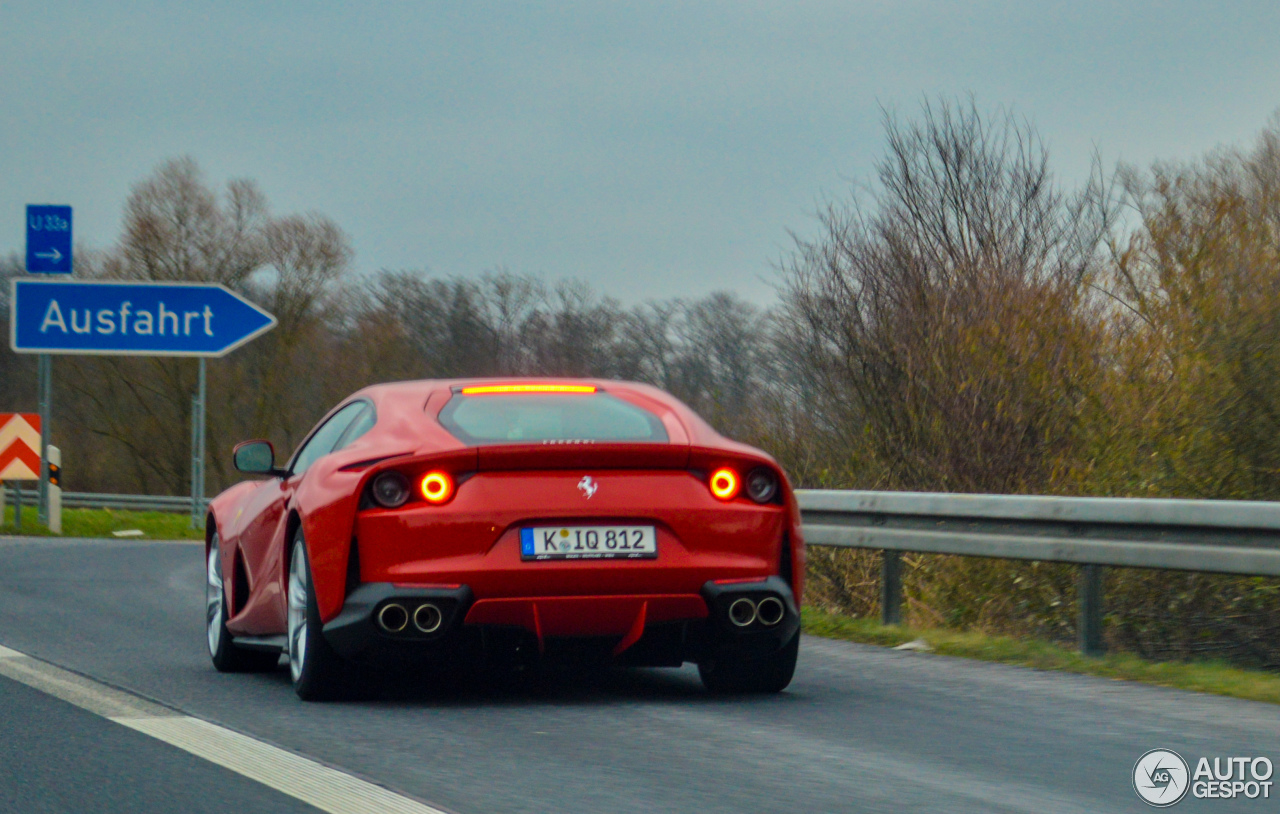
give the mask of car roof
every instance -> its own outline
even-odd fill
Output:
[[[692,443],[719,446],[728,442],[688,406],[672,395],[654,386],[640,382],[584,377],[482,377],[412,380],[383,383],[371,385],[344,399],[342,404],[359,397],[372,400],[380,412],[387,410],[404,415],[425,410],[434,415],[452,395],[455,390],[475,385],[553,383],[593,385],[608,393],[626,393],[650,402],[673,413],[684,427]]]
[[[593,378],[569,377],[525,377],[511,376],[412,380],[375,384],[362,389],[352,396],[391,397],[396,400],[420,398],[424,403],[433,394],[439,392],[449,392],[466,387],[485,385],[518,384],[574,384],[593,385],[606,392],[621,390],[645,395],[662,402],[670,408],[683,407],[682,403],[673,396],[651,385],[639,382]]]

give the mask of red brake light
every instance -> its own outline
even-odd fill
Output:
[[[593,385],[530,383],[530,384],[489,385],[462,387],[461,394],[468,395],[532,393],[549,393],[592,394],[597,392],[597,387]]]
[[[734,470],[727,468],[721,468],[712,473],[710,480],[710,490],[715,497],[721,500],[731,500],[738,494],[740,483],[738,475]]]
[[[454,489],[454,484],[451,477],[446,472],[434,471],[424,475],[420,483],[420,492],[426,501],[433,504],[441,504],[447,502],[452,496]]]

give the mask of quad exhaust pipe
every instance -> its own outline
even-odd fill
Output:
[[[427,634],[433,633],[441,627],[443,620],[442,612],[435,604],[425,603],[418,606],[413,615],[413,622],[416,629],[422,633]]]
[[[418,633],[430,634],[439,630],[443,623],[443,614],[438,605],[429,602],[420,604],[412,611],[401,602],[389,602],[381,607],[376,615],[376,623],[385,633],[405,633],[411,620]]]
[[[743,628],[750,626],[757,619],[757,605],[750,599],[743,597],[733,600],[728,609],[728,618],[735,626]]]
[[[757,602],[747,597],[740,597],[736,599],[729,605],[727,613],[729,621],[735,626],[741,628],[747,628],[757,621],[768,628],[779,624],[786,616],[786,607],[780,598],[773,596],[767,596]]]
[[[757,619],[765,626],[773,626],[782,621],[785,616],[786,610],[785,606],[779,598],[771,596],[761,600],[756,607]]]
[[[392,602],[385,605],[378,611],[377,618],[378,625],[385,631],[391,633],[401,632],[408,626],[409,616],[407,609],[401,604]]]

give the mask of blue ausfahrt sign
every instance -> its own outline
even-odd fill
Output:
[[[72,273],[72,207],[57,205],[27,205],[27,244],[26,267],[28,272],[68,274]]]
[[[200,284],[102,281],[80,282],[14,278],[11,286],[10,345],[18,353],[178,356],[220,357],[276,326],[276,317],[218,284]]]

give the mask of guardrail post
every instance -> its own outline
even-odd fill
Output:
[[[901,567],[900,552],[893,550],[882,550],[881,618],[883,625],[898,625],[902,623],[901,612],[902,591],[901,580]]]
[[[1105,654],[1105,646],[1103,642],[1103,566],[1091,564],[1087,564],[1080,567],[1078,586],[1078,603],[1079,607],[1078,630],[1079,648],[1084,655],[1097,657]]]

